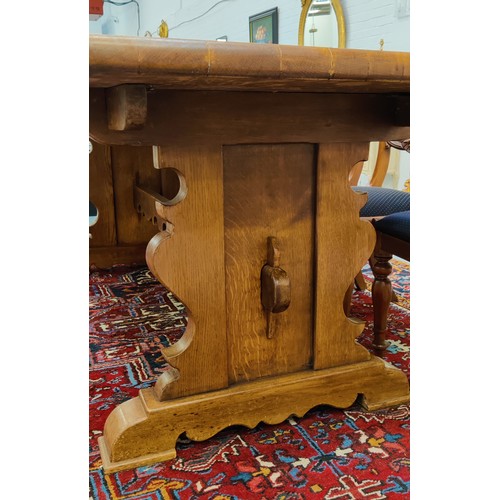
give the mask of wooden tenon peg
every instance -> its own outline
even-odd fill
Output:
[[[269,339],[273,338],[274,334],[272,322],[272,314],[280,313],[286,310],[289,306],[291,297],[290,288],[290,280],[288,274],[283,269],[279,267],[280,254],[275,237],[268,237],[267,242],[267,262],[263,267],[261,271],[261,301],[266,314],[267,322],[266,334]]]

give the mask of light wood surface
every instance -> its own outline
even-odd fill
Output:
[[[320,144],[318,153],[316,231],[316,268],[314,346],[314,368],[318,369],[361,361],[369,358],[369,353],[354,341],[363,329],[363,325],[347,317],[344,312],[344,298],[356,275],[370,255],[375,242],[375,233],[370,223],[360,220],[358,212],[366,201],[366,196],[353,192],[348,181],[348,174],[354,164],[367,158],[369,145],[365,143],[356,144]]]
[[[145,86],[141,85],[121,85],[106,90],[107,103],[108,129],[121,131],[131,129],[142,128],[147,117],[147,91]]]
[[[162,352],[168,364],[154,387],[113,410],[106,423],[100,447],[106,473],[175,457],[175,440],[183,432],[193,439],[206,439],[225,427],[236,424],[254,426],[260,421],[275,423],[323,403],[346,408],[361,394],[367,408],[380,408],[409,400],[407,376],[372,355],[355,341],[364,324],[346,317],[343,304],[346,291],[374,248],[374,228],[359,219],[359,210],[366,198],[351,191],[347,177],[355,163],[365,159],[369,141],[409,136],[409,54],[296,47],[110,37],[90,37],[90,134],[96,141],[112,146],[112,172],[117,244],[136,245],[148,238],[146,262],[156,278],[186,305],[188,325],[180,341]],[[143,85],[146,92],[146,108],[140,128],[109,129],[110,88],[125,85]],[[128,106],[141,106],[142,99],[125,90]]]
[[[169,232],[161,232],[152,238],[146,250],[146,258],[149,268],[161,283],[173,292],[186,307],[188,312],[188,327],[183,337],[173,346],[162,351],[165,358],[177,371],[168,371],[159,379],[155,389],[159,399],[164,400],[219,389],[228,385],[224,255],[224,221],[221,147],[192,147],[186,149],[160,148],[158,154],[160,167],[175,167],[184,174],[189,195],[180,204],[165,208],[171,225]]]
[[[390,149],[385,141],[379,142],[377,156],[374,170],[371,178],[369,182],[369,186],[381,187],[383,183],[387,173],[389,165],[390,157]]]
[[[408,53],[398,52],[294,46],[271,44],[257,44],[192,40],[121,37],[90,35],[90,87],[111,87],[125,83],[143,83],[158,88],[176,88],[213,90],[223,88],[238,91],[248,89],[264,92],[275,91],[384,93],[409,92],[410,78],[410,58]]]
[[[162,188],[161,174],[153,168],[152,152],[150,147],[108,146],[93,142],[93,149],[89,159],[89,197],[99,211],[98,221],[89,229],[91,233],[89,263],[105,268],[115,264],[145,263],[144,251],[148,242],[157,232],[152,224],[145,224],[140,214],[138,214],[134,204],[134,184],[137,183],[144,187],[161,192]]]
[[[146,264],[145,252],[146,250],[146,243],[136,245],[118,245],[99,247],[90,247],[89,252],[89,264],[92,266],[96,266],[99,268],[109,268],[117,264],[124,264],[128,265],[133,264]]]
[[[155,235],[157,231],[152,224],[145,224],[142,218],[138,213],[134,204],[134,184],[143,185],[161,192],[161,177],[158,171],[153,168],[152,151],[149,147],[120,146],[112,148],[112,161],[114,185],[114,199],[116,214],[117,238],[118,242],[123,245],[134,245],[146,242]]]
[[[91,137],[99,142],[107,144],[135,144],[155,146],[185,145],[206,143],[231,144],[280,143],[354,142],[375,141],[383,137],[392,137],[409,133],[409,97],[404,95],[380,94],[353,94],[277,93],[217,91],[153,90],[148,93],[148,118],[142,128],[122,131],[109,130],[107,122],[107,106],[105,89],[90,89],[90,113]],[[240,118],[234,120],[236,109]],[[361,129],[358,125],[361,121],[365,125]]]
[[[265,145],[233,146],[224,148],[224,193],[227,331],[229,357],[229,375],[231,383],[304,369],[311,366],[313,294],[314,204],[314,149],[313,145],[299,144],[295,145]],[[291,301],[288,309],[272,318],[274,334],[272,340],[266,337],[267,319],[261,303],[261,271],[267,260],[268,237],[276,237],[281,255],[280,265],[290,277]]]

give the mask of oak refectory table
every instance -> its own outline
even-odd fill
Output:
[[[300,416],[319,403],[346,409],[359,397],[366,409],[381,408],[409,401],[408,377],[356,343],[364,323],[345,316],[342,302],[346,292],[375,247],[375,233],[370,223],[359,220],[359,210],[367,199],[351,190],[348,180],[349,169],[368,155],[369,142],[409,137],[409,53],[307,47],[123,37],[90,36],[90,138],[106,149],[101,162],[91,161],[90,189],[98,194],[101,226],[97,223],[93,250],[109,263],[136,252],[144,238],[147,265],[158,280],[186,305],[188,321],[184,335],[174,346],[161,349],[167,366],[153,387],[139,391],[139,395],[119,405],[109,414],[99,445],[106,473],[174,458],[176,440],[183,432],[192,440],[206,440],[227,426],[281,422],[292,414]]]

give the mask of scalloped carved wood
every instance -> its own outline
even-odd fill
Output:
[[[259,422],[275,425],[292,415],[300,417],[313,407],[322,404],[326,404],[341,408],[347,408],[356,400],[359,394],[363,394],[362,402],[367,409],[377,409],[388,404],[393,405],[408,401],[408,384],[405,374],[373,356],[369,361],[325,370],[302,372],[274,377],[271,383],[265,379],[235,385],[227,389],[166,402],[158,402],[152,389],[141,390],[139,396],[123,403],[111,413],[105,425],[104,436],[98,439],[105,472],[111,472],[174,458],[176,439],[184,432],[191,440],[206,440],[225,428],[234,425],[242,425],[253,429]]]
[[[149,188],[138,186],[134,186],[134,203],[137,211],[144,217],[158,227],[158,230],[163,231],[167,231],[171,234],[174,229],[172,223],[168,219],[168,210],[165,210],[165,205],[163,197]]]
[[[186,305],[188,316],[188,326],[183,336],[176,344],[162,350],[165,359],[174,367],[161,376],[156,385],[155,392],[160,401],[221,388],[228,386],[225,305],[223,196],[221,148],[216,147],[193,147],[187,148],[158,148],[159,167],[175,167],[185,176],[188,192],[186,199],[173,206],[162,206],[163,214],[173,228],[172,232],[159,232],[149,243],[146,250],[146,261],[151,271],[164,286],[169,289]]]
[[[184,175],[189,195],[175,206],[162,205],[160,212],[172,230],[159,232],[149,243],[146,253],[147,263],[154,275],[186,305],[188,320],[186,331],[177,343],[161,351],[169,364],[152,389],[141,391],[139,397],[121,404],[108,418],[100,447],[106,473],[174,458],[176,439],[184,432],[193,440],[206,440],[227,426],[238,424],[252,427],[261,422],[279,423],[292,414],[300,416],[319,403],[346,408],[361,394],[366,407],[372,409],[408,401],[407,376],[372,355],[355,341],[365,324],[345,316],[343,298],[359,269],[371,253],[375,237],[372,225],[359,219],[359,210],[366,198],[351,191],[347,175],[355,163],[366,158],[369,143],[353,144],[291,144],[218,147],[156,148],[156,168],[174,167]],[[290,305],[275,321],[273,338],[266,335],[266,314],[260,301],[260,272],[267,259],[267,238],[271,233],[280,241],[280,265],[289,273],[292,293]],[[156,210],[157,196],[136,190],[150,206],[149,211]]]
[[[375,233],[370,223],[360,220],[359,211],[366,201],[366,197],[356,193],[350,188],[348,178],[349,172],[356,163],[367,158],[369,146],[366,142],[353,144],[320,144],[318,153],[316,231],[316,283],[314,351],[314,368],[319,369],[367,360],[370,356],[366,349],[355,343],[355,339],[363,330],[365,324],[346,317],[344,311],[343,300],[356,275],[370,256],[375,243]]]

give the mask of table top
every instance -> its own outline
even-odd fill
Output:
[[[395,93],[410,94],[410,54],[405,52],[393,52],[267,44],[191,40],[90,35],[89,44],[89,65],[90,87],[110,87],[126,83],[150,85],[155,88],[180,89],[285,92],[381,93]]]

